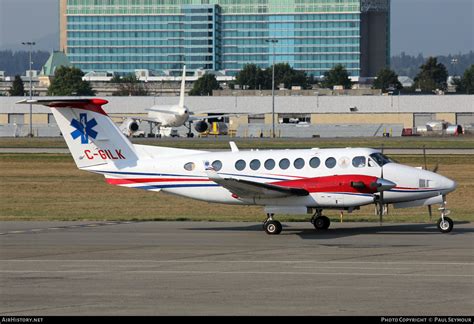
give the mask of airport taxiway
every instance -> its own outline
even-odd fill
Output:
[[[5,315],[471,315],[474,308],[474,223],[456,224],[452,234],[440,234],[434,224],[386,224],[382,227],[372,223],[334,223],[327,232],[315,232],[309,223],[285,223],[282,235],[267,236],[258,223],[208,222],[0,222],[0,314]]]

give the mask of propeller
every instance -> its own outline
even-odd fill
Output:
[[[376,180],[376,182],[371,183],[371,187],[376,189],[379,193],[378,198],[376,202],[377,210],[378,215],[379,213],[380,220],[380,224],[382,224],[382,220],[385,202],[384,204],[384,191],[389,190],[397,185],[391,181],[387,180],[383,178],[383,166],[382,168],[381,177]]]
[[[425,145],[423,145],[423,150],[424,166],[424,170],[425,170],[429,169],[427,167],[426,148]],[[430,221],[432,221],[432,206],[430,205],[428,205],[428,212]],[[437,173],[439,166],[439,162],[437,162],[437,163],[433,169],[432,172]]]
[[[381,192],[380,190],[379,203],[379,221],[381,227],[383,220],[383,212],[384,194],[384,190],[382,190]],[[382,181],[384,179],[383,174],[383,164],[381,167],[381,177]]]

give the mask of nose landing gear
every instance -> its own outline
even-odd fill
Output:
[[[446,216],[450,214],[450,209],[449,211],[446,207],[446,201],[443,201],[443,203],[440,208],[437,209],[441,211],[441,216],[437,223],[437,226],[440,232],[444,233],[448,233],[452,231],[454,224],[451,218],[450,218]]]

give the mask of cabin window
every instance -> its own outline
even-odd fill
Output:
[[[377,163],[373,160],[370,158],[368,159],[368,163],[367,163],[369,167],[376,167],[377,165]]]
[[[253,170],[258,170],[260,168],[261,164],[261,162],[259,160],[255,159],[250,162],[250,168]]]
[[[269,159],[265,161],[264,166],[267,170],[271,170],[274,169],[275,165],[275,161],[273,159]]]
[[[320,164],[320,159],[318,157],[314,157],[310,159],[309,164],[312,168],[318,168]]]
[[[284,170],[289,168],[288,167],[290,166],[290,162],[289,160],[285,158],[285,159],[280,160],[279,165],[280,168]]]
[[[326,159],[325,164],[327,168],[334,168],[336,165],[336,159],[332,157],[330,157]]]
[[[193,162],[189,162],[184,165],[184,169],[188,171],[193,171],[195,168],[195,164]]]
[[[219,160],[217,160],[213,162],[212,165],[212,166],[215,171],[220,171],[222,167],[222,162]]]
[[[365,156],[357,156],[352,159],[352,165],[357,168],[361,168],[365,167],[366,163],[366,159]]]
[[[304,167],[305,163],[305,161],[301,158],[299,158],[294,161],[294,167],[297,169],[302,169]]]
[[[244,170],[246,166],[246,162],[243,160],[238,160],[235,164],[235,168],[240,171]]]

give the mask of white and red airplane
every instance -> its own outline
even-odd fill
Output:
[[[102,107],[108,101],[101,99],[41,99],[36,100],[23,100],[18,103],[46,105],[50,107],[78,168],[82,170],[104,175],[109,184],[132,188],[166,192],[195,199],[217,203],[241,205],[259,205],[264,207],[267,215],[263,228],[269,234],[279,234],[282,229],[281,223],[274,219],[274,214],[301,214],[314,213],[311,220],[316,229],[323,230],[329,227],[330,219],[322,214],[324,209],[353,210],[368,204],[377,204],[381,217],[384,205],[391,204],[400,208],[441,204],[441,215],[437,226],[442,233],[451,232],[454,222],[447,216],[449,211],[445,207],[447,194],[455,190],[456,182],[433,172],[396,163],[376,150],[368,148],[276,150],[262,150],[240,151],[234,143],[230,142],[231,150],[224,152],[213,152],[132,144],[106,114]]]

